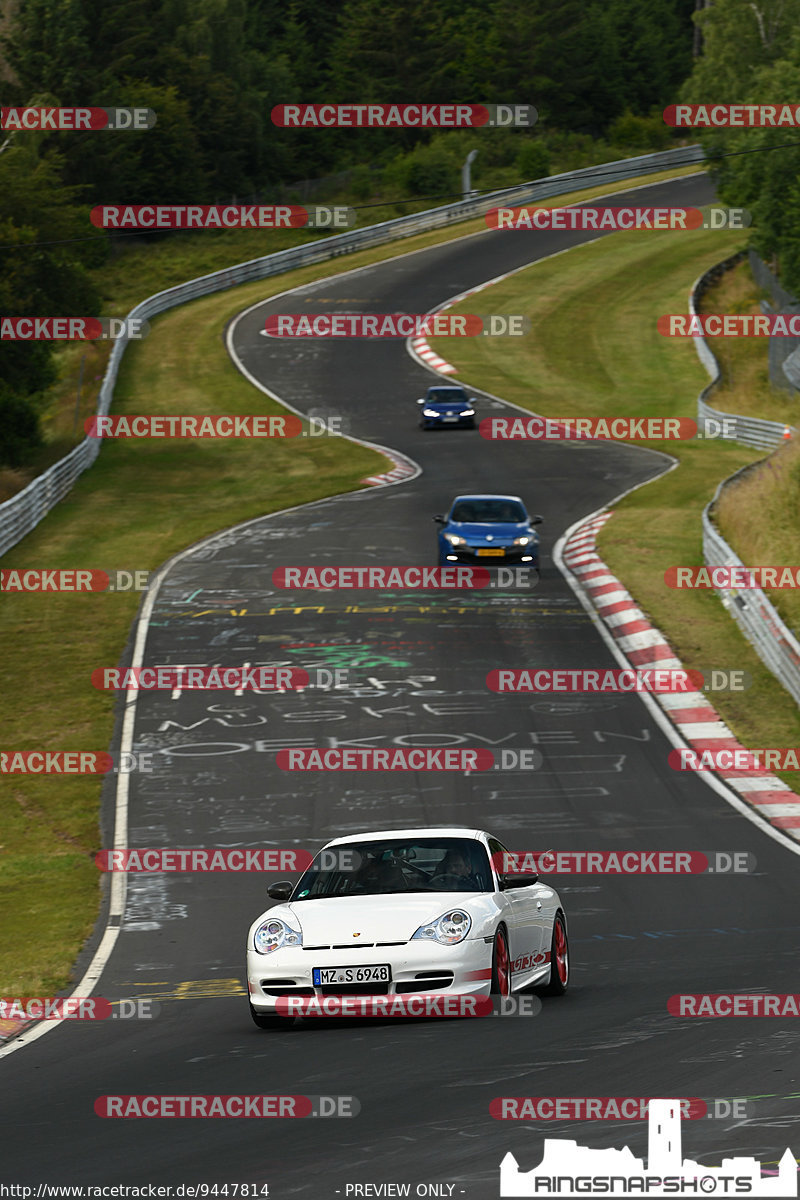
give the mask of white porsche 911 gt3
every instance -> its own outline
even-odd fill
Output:
[[[534,876],[502,875],[498,870],[507,849],[495,838],[480,830],[447,827],[389,830],[334,839],[321,850],[297,883],[273,883],[267,895],[281,903],[262,913],[252,925],[247,936],[247,970],[251,1016],[260,1028],[282,1028],[295,1019],[277,1014],[280,998],[361,995],[403,996],[412,993],[508,995],[536,985],[548,994],[563,995],[569,983],[569,953],[566,915],[557,892]]]

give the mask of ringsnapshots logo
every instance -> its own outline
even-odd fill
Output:
[[[158,120],[155,111],[149,108],[111,107],[41,107],[1,107],[0,112],[0,127],[4,132],[21,131],[70,131],[115,130],[141,131],[153,128]]]
[[[435,104],[407,103],[390,103],[372,104],[366,103],[306,104],[280,104],[273,107],[271,117],[273,124],[282,128],[308,129],[321,128],[366,128],[377,129],[400,128],[435,129],[488,128],[533,128],[538,118],[536,107],[527,104],[459,103]]]
[[[575,1140],[545,1139],[541,1164],[524,1173],[513,1154],[507,1152],[500,1165],[500,1197],[569,1197],[585,1195],[599,1195],[615,1197],[696,1195],[783,1197],[797,1197],[797,1165],[790,1149],[786,1149],[775,1173],[762,1175],[762,1164],[754,1158],[724,1155],[721,1167],[710,1167],[682,1157],[681,1126],[681,1099],[650,1099],[648,1110],[648,1161],[634,1157],[629,1149],[593,1148],[578,1145]]]
[[[357,223],[357,215],[354,209],[343,206],[253,205],[98,205],[91,209],[90,219],[93,226],[107,230],[145,230],[270,229],[339,229],[351,227]]]
[[[264,331],[266,336],[276,338],[319,338],[352,339],[428,337],[526,336],[532,327],[530,319],[522,314],[460,314],[440,312],[424,314],[396,313],[383,314],[339,312],[335,313],[273,314],[266,318]]]

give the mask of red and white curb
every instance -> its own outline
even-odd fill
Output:
[[[662,634],[636,605],[633,598],[596,553],[596,535],[613,514],[605,511],[590,518],[570,534],[562,550],[562,561],[576,579],[591,605],[631,667],[639,669],[682,668],[682,664]],[[800,843],[800,796],[773,774],[720,769],[714,773],[756,813],[784,835]],[[687,745],[695,750],[746,749],[722,720],[705,693],[696,691],[678,694],[651,694]]]
[[[9,1041],[15,1037],[29,1025],[33,1023],[32,1019],[0,1018],[0,1045],[4,1042]]]
[[[458,369],[433,351],[424,337],[416,337],[408,340],[414,352],[426,365],[443,374],[456,374]]]
[[[389,471],[363,478],[360,482],[374,486],[382,486],[413,477],[419,473],[419,468],[409,460],[392,453],[381,447],[381,451],[395,464]]]

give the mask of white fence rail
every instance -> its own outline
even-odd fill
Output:
[[[731,440],[759,449],[774,449],[784,440],[786,427],[783,423],[730,413],[712,407],[706,399],[719,382],[720,372],[717,360],[703,337],[696,337],[695,346],[698,356],[711,377],[711,381],[699,395],[697,403],[698,419],[712,418],[718,422],[725,422],[719,437]],[[726,271],[738,264],[746,254],[742,251],[719,263],[706,272],[693,284],[690,295],[690,313],[694,316],[697,312],[697,305],[703,294]]]
[[[700,146],[693,146],[606,163],[550,177],[545,180],[446,205],[344,233],[258,258],[190,281],[149,297],[129,312],[128,319],[149,318],[185,302],[226,289],[367,248],[479,216],[499,204],[519,204],[541,200],[581,188],[618,181],[684,165],[700,164],[704,158]],[[17,543],[67,494],[80,474],[94,462],[101,445],[100,439],[87,438],[18,494],[0,505],[0,556]],[[97,415],[108,415],[127,336],[123,336],[114,344],[98,397]]]
[[[761,589],[715,588],[718,596],[763,661],[793,697],[800,705],[800,644]],[[773,449],[783,441],[785,426],[780,423],[726,413],[713,408],[705,402],[705,397],[717,385],[720,375],[717,360],[701,336],[695,342],[698,355],[713,379],[698,397],[698,415],[735,423],[732,439],[756,448]],[[713,523],[711,513],[724,487],[753,468],[749,465],[720,483],[711,502],[705,508],[702,515],[703,558],[706,566],[745,567]],[[744,254],[737,254],[715,266],[694,284],[691,293],[691,312],[695,312],[695,302],[706,288],[741,259]]]

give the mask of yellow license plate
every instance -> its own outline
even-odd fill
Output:
[[[476,550],[478,556],[504,556],[505,552],[505,548],[480,548]]]

